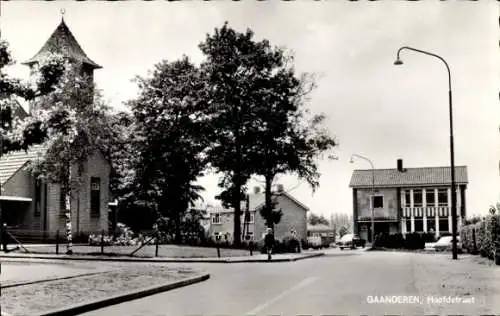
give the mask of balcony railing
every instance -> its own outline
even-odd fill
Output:
[[[427,217],[434,217],[437,215],[440,217],[447,217],[450,213],[450,208],[448,207],[443,206],[441,207],[413,207],[415,208],[408,207],[404,207],[403,210],[403,217],[405,217],[409,218],[413,216],[416,217],[423,217],[425,213],[426,218]]]
[[[397,211],[394,209],[376,208],[372,211],[374,211],[374,218],[377,219],[397,219]],[[371,219],[371,209],[361,209],[358,215],[358,219],[361,220],[366,220]]]

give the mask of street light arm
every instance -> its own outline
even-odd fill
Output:
[[[458,255],[457,246],[457,212],[456,189],[455,174],[454,151],[453,122],[452,98],[451,79],[451,72],[449,66],[445,60],[441,56],[428,52],[410,47],[406,46],[402,46],[397,52],[397,58],[394,64],[397,65],[403,64],[399,57],[401,51],[406,49],[427,55],[434,57],[440,60],[445,64],[448,74],[449,92],[448,90],[449,100],[449,111],[450,133],[450,147],[451,183],[452,199],[451,203],[452,231],[452,247],[453,259],[456,260]]]
[[[449,91],[451,91],[451,72],[448,63],[440,56],[436,54],[425,51],[410,47],[406,46],[402,46],[397,52],[397,60],[400,60],[400,52],[405,49],[411,50],[417,52],[438,58],[440,60],[444,63],[447,69],[448,75]]]
[[[372,168],[373,170],[374,168],[374,166],[371,160],[363,156],[356,154],[352,154],[353,157],[355,157],[365,160],[369,162]]]

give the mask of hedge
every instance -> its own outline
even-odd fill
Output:
[[[412,250],[421,249],[425,249],[425,243],[434,241],[435,237],[433,233],[408,233],[404,235],[400,233],[394,234],[380,234],[375,237],[374,247],[380,247],[394,249],[398,249],[402,248]]]
[[[275,240],[275,242],[273,246],[272,253],[276,254],[287,253],[296,253],[301,252],[301,242],[297,239],[293,237],[289,236],[285,236],[282,240]],[[262,239],[258,241],[257,246],[261,253],[266,253],[266,249],[264,243],[264,239]]]
[[[460,235],[462,246],[468,253],[475,254],[479,254],[482,256],[493,260],[495,255],[495,243],[499,241],[500,235],[500,214],[493,215],[489,215],[485,217],[478,223],[466,225],[461,227]]]

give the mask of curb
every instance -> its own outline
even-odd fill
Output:
[[[120,257],[107,257],[73,256],[66,255],[58,256],[47,256],[39,255],[41,256],[23,255],[6,255],[0,256],[0,259],[6,259],[10,258],[21,259],[32,259],[55,260],[69,260],[92,261],[124,262],[135,262],[158,263],[247,263],[280,262],[292,262],[326,255],[323,253],[315,253],[299,257],[291,258],[280,258],[269,261],[265,259],[232,259],[228,258],[222,259],[215,259],[183,258],[176,259],[172,258],[142,258]]]
[[[158,286],[151,287],[125,293],[99,300],[92,301],[64,308],[44,312],[39,316],[66,315],[76,315],[98,309],[132,300],[175,289],[207,280],[210,278],[210,274],[203,274],[190,278]]]
[[[291,258],[283,258],[273,259],[270,261],[265,259],[247,260],[243,259],[239,260],[238,259],[234,260],[228,259],[227,258],[226,263],[245,263],[254,262],[263,263],[284,262],[293,262],[301,260],[313,258],[323,256],[326,254],[324,253],[315,253],[313,254],[309,254],[301,257]]]
[[[75,278],[82,277],[97,275],[107,273],[111,271],[102,271],[100,272],[95,272],[82,274],[63,277],[51,278],[33,281],[14,283],[6,285],[2,285],[0,288],[3,289],[15,287],[20,286],[30,285],[47,282],[71,279]]]

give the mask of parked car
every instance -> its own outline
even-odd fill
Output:
[[[345,248],[349,248],[354,249],[358,247],[360,247],[364,248],[366,243],[366,240],[362,239],[358,236],[353,234],[346,234],[339,240],[338,245],[341,250]]]
[[[425,250],[436,251],[451,251],[452,249],[452,236],[443,236],[442,238],[441,236],[437,242],[429,243],[425,243]],[[462,252],[462,248],[459,235],[458,237],[457,235],[457,248],[458,252]]]

